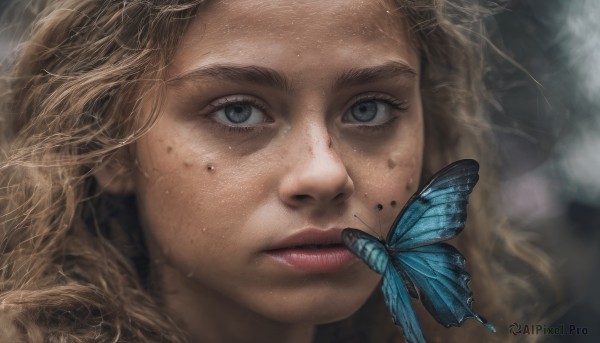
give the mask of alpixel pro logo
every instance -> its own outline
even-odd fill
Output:
[[[575,335],[588,335],[589,330],[585,327],[579,327],[573,324],[567,325],[562,324],[557,326],[549,326],[537,324],[520,324],[515,322],[508,327],[510,333],[514,335],[556,335],[560,336]]]

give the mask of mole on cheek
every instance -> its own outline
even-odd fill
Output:
[[[214,165],[210,164],[208,164],[206,168],[208,172],[214,172],[215,170],[215,169]]]
[[[174,149],[170,146],[168,146],[166,152],[167,150],[167,152],[169,155],[172,151]]]
[[[390,204],[392,208],[393,207],[396,207],[397,203],[395,200],[392,200]]]
[[[391,159],[388,159],[387,164],[389,168],[390,169],[394,169],[396,166],[396,162],[390,158]]]

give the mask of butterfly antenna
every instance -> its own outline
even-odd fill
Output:
[[[379,231],[379,238],[381,239],[383,238],[382,231],[381,218],[381,214],[380,214],[383,209],[383,205],[378,203],[376,207],[378,211],[378,215]]]
[[[354,215],[355,219],[356,218],[364,225],[373,233],[377,232],[370,226],[363,221],[360,217],[355,214]]]

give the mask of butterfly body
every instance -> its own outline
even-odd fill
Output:
[[[411,296],[419,299],[431,315],[441,324],[447,327],[460,325],[468,318],[473,318],[484,324],[490,331],[495,332],[494,326],[471,309],[472,293],[467,284],[471,278],[465,269],[465,258],[452,246],[442,242],[452,238],[463,230],[467,215],[466,210],[469,195],[478,180],[478,163],[473,160],[462,160],[451,164],[433,176],[430,181],[411,197],[392,225],[385,240],[374,237],[363,231],[351,228],[345,229],[342,233],[342,239],[351,251],[361,259],[373,270],[383,276],[382,289],[386,303],[391,313],[394,323],[402,328],[407,342],[416,343],[425,342],[420,326],[410,300]]]

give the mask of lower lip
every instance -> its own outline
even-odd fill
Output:
[[[351,264],[356,261],[356,257],[344,246],[336,246],[327,248],[313,249],[302,249],[296,248],[272,250],[266,253],[274,259],[295,269],[306,272],[317,273],[327,273],[339,270]]]

